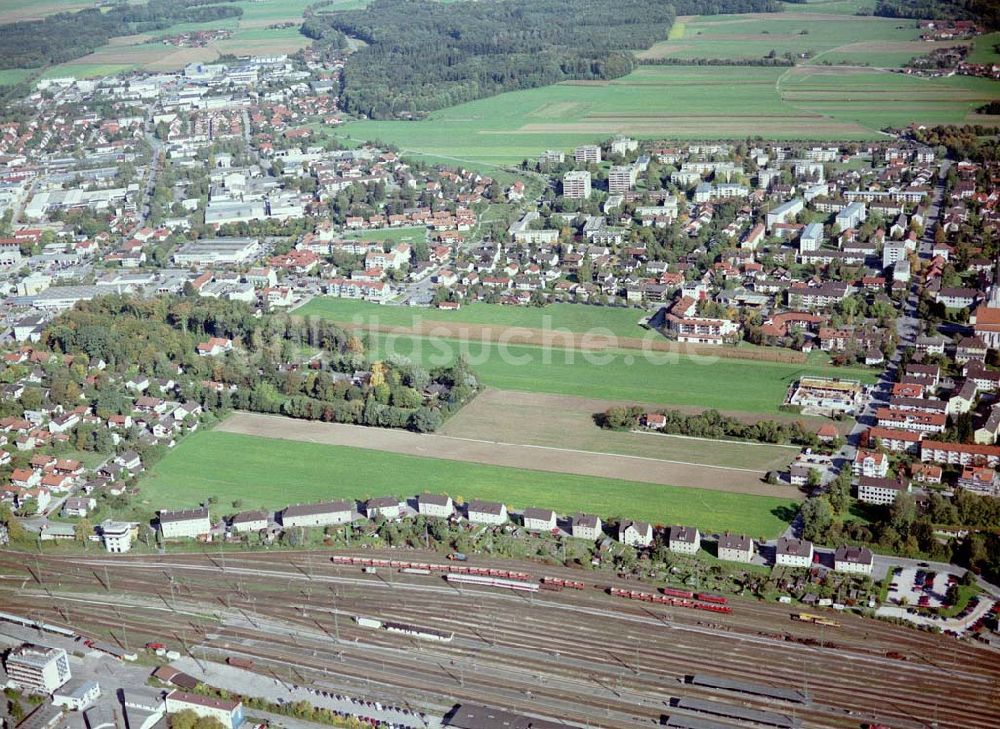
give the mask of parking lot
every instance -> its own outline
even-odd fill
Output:
[[[888,599],[891,604],[937,609],[945,606],[950,577],[949,573],[941,572],[935,573],[928,569],[900,567],[894,571],[892,584],[888,593]]]

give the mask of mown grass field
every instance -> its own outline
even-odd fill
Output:
[[[521,345],[501,345],[495,342],[467,341],[429,337],[379,334],[370,336],[376,354],[383,357],[401,356],[428,367],[444,366],[463,354],[486,385],[500,389],[550,393],[598,399],[766,414],[778,414],[789,384],[804,375],[817,375],[875,381],[873,371],[831,367],[715,358],[695,358],[686,354],[646,353],[634,350],[611,350],[589,353],[577,350]]]
[[[381,325],[411,327],[420,322],[464,323],[469,324],[541,329],[546,326],[565,329],[575,333],[584,333],[599,328],[606,329],[621,337],[640,337],[648,331],[637,323],[649,313],[637,308],[617,308],[558,303],[540,307],[520,307],[481,303],[464,303],[458,311],[420,308],[388,306],[331,297],[327,298],[316,297],[293,313],[303,316],[316,316],[337,321],[369,324],[376,320]]]
[[[384,453],[371,450],[285,441],[205,430],[189,437],[152,468],[140,483],[141,493],[134,502],[137,509],[149,510],[195,506],[213,496],[217,501],[213,516],[234,511],[232,502],[240,499],[242,508],[281,508],[291,503],[343,498],[354,499],[388,495],[407,497],[424,491],[443,492],[469,500],[477,498],[501,501],[516,508],[544,507],[566,515],[582,511],[608,517],[619,516],[647,520],[655,524],[688,523],[709,532],[732,530],[772,538],[782,531],[797,508],[793,500],[541,472]]]

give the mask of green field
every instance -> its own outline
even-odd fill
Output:
[[[776,139],[832,140],[880,138],[883,126],[904,126],[913,121],[929,123],[961,123],[973,109],[1000,94],[1000,84],[988,80],[959,77],[931,80],[872,70],[816,66],[794,68],[645,66],[620,79],[604,82],[570,82],[543,88],[512,92],[438,111],[421,121],[357,121],[331,129],[331,135],[351,140],[380,139],[394,144],[407,153],[425,155],[436,161],[481,165],[514,164],[548,149],[568,149],[583,142],[598,141],[620,133],[642,138],[704,139],[709,138],[743,138],[753,135]],[[890,91],[892,104],[878,94]]]
[[[375,351],[380,357],[401,356],[428,367],[444,366],[462,353],[486,385],[500,389],[548,393],[609,400],[768,414],[778,414],[789,384],[804,375],[832,376],[874,382],[876,373],[867,370],[715,358],[696,358],[683,354],[647,353],[634,350],[612,350],[589,353],[581,351],[523,345],[503,345],[493,342],[462,342],[450,339],[383,334],[372,336]]]
[[[840,48],[857,63],[879,65],[871,54],[895,51],[908,47],[903,62],[916,55],[920,46],[919,31],[914,21],[846,15],[832,17],[818,14],[791,13],[701,16],[684,22],[682,35],[671,35],[640,56],[655,58],[693,59],[698,58],[759,59],[773,51],[780,56],[787,52],[797,56],[805,53],[824,57],[827,52]]]
[[[655,524],[689,523],[709,532],[731,530],[770,538],[781,532],[797,506],[792,500],[541,472],[392,454],[369,450],[268,439],[206,430],[192,435],[168,454],[141,480],[139,501],[146,510],[195,506],[213,496],[218,502],[214,516],[234,511],[230,504],[239,498],[243,508],[281,508],[289,504],[341,498],[354,499],[388,495],[411,496],[423,491],[444,492],[469,500],[476,498],[501,501],[516,508],[533,507],[551,508],[564,515],[584,511],[606,517],[619,516],[647,520]]]
[[[597,328],[606,329],[621,337],[641,337],[649,331],[637,323],[649,313],[637,308],[618,308],[559,303],[538,307],[506,306],[496,304],[476,303],[463,304],[458,311],[421,308],[386,306],[360,301],[329,297],[323,298],[317,297],[295,311],[295,315],[320,317],[343,322],[371,323],[376,318],[380,325],[412,327],[419,322],[429,323],[438,322],[540,329],[544,327],[565,329],[575,333],[585,333]]]
[[[995,47],[1000,43],[1000,32],[993,32],[979,37],[974,40],[972,50],[969,55],[967,61],[974,63],[989,63],[991,64],[1000,62],[1000,54]]]

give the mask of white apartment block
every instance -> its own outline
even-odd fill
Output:
[[[590,172],[585,170],[579,171],[574,171],[566,172],[563,178],[563,196],[572,199],[589,199],[591,195],[591,176]]]
[[[24,690],[33,693],[51,694],[70,680],[71,674],[67,652],[60,648],[51,648],[29,644],[25,644],[11,650],[5,662],[5,668],[10,679]]]
[[[194,509],[170,511],[162,509],[159,513],[159,520],[162,537],[166,539],[179,538],[191,538],[206,534],[211,530],[209,511],[206,506]]]

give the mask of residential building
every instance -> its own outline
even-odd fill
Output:
[[[985,465],[995,469],[1000,465],[1000,446],[993,445],[965,444],[925,440],[920,443],[920,456],[922,461],[952,465]]]
[[[572,517],[571,532],[573,537],[578,538],[595,541],[603,536],[602,522],[600,517],[594,515],[580,514]]]
[[[692,555],[697,553],[700,548],[700,534],[697,528],[685,526],[670,526],[668,534],[668,547],[670,551],[679,553]]]
[[[400,501],[394,497],[378,497],[370,499],[365,502],[365,514],[370,519],[381,517],[388,519],[398,519],[401,514]]]
[[[651,525],[647,522],[626,520],[621,522],[619,526],[618,539],[621,543],[635,547],[648,547],[652,545],[653,539],[653,530]]]
[[[574,159],[577,164],[599,164],[602,160],[602,153],[600,145],[587,144],[589,145],[581,145],[575,148],[574,153]]]
[[[266,511],[256,510],[244,511],[233,516],[230,523],[233,531],[237,533],[258,532],[268,527],[269,521],[269,516]]]
[[[206,506],[194,509],[180,510],[160,510],[159,515],[159,525],[163,539],[184,538],[192,538],[207,534],[211,529],[209,510]]]
[[[528,508],[523,511],[523,524],[526,529],[533,531],[553,531],[556,527],[556,515],[554,511],[546,509]]]
[[[727,532],[719,536],[717,547],[717,557],[721,560],[748,563],[752,560],[754,552],[753,543],[752,539],[746,535],[735,535]]]
[[[814,551],[813,544],[806,540],[782,537],[777,541],[775,563],[778,566],[798,568],[806,568],[810,566],[813,560]]]
[[[867,547],[842,546],[836,549],[834,557],[834,567],[835,571],[854,574],[871,575],[873,568],[873,553]]]
[[[862,502],[879,505],[893,504],[900,493],[910,493],[911,488],[909,483],[904,480],[896,478],[877,478],[861,476],[857,483],[858,499]]]
[[[875,478],[883,478],[888,474],[889,461],[888,456],[881,452],[858,449],[854,461],[852,469],[854,475]]]
[[[493,502],[478,500],[473,500],[468,503],[466,510],[468,520],[473,523],[500,525],[507,523],[509,518],[506,505],[498,502]]]
[[[591,195],[591,175],[589,171],[583,170],[575,170],[564,173],[563,182],[563,196],[567,198],[576,199],[589,199]]]
[[[241,701],[233,699],[222,699],[184,692],[179,690],[174,690],[166,696],[166,710],[168,715],[191,709],[198,717],[211,718],[220,721],[225,729],[237,729],[244,723],[243,706]]]
[[[995,496],[1000,495],[1000,473],[989,467],[968,465],[964,467],[956,485],[969,491],[982,495]]]
[[[426,493],[419,495],[417,500],[418,506],[418,513],[428,516],[442,518],[449,518],[453,515],[454,507],[451,497],[445,494],[433,494]]]
[[[634,186],[636,179],[636,168],[630,165],[616,165],[611,167],[608,173],[608,186],[610,194],[623,194],[629,192]]]

